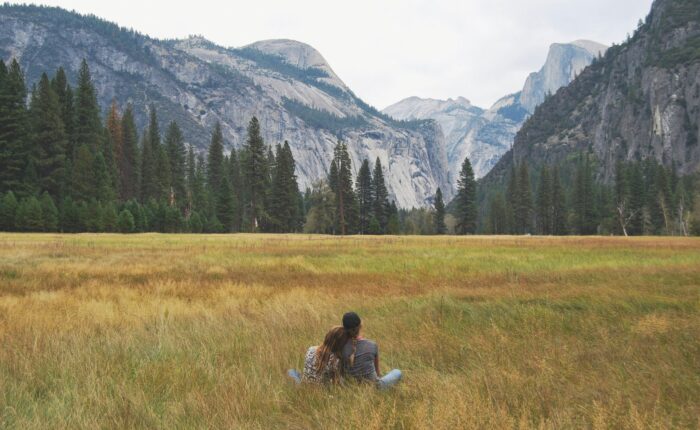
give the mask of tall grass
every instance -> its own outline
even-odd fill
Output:
[[[698,428],[700,424],[700,240],[691,239],[639,238],[334,238],[318,236],[56,235],[1,234],[0,245],[0,428],[399,428]],[[406,377],[397,390],[381,393],[363,385],[335,388],[294,387],[284,378],[287,367],[301,367],[304,349],[318,342],[349,308],[363,315],[367,336],[379,342],[384,371],[398,366]]]

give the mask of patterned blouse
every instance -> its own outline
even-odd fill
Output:
[[[331,354],[328,364],[322,369],[319,372],[316,367],[317,357],[316,352],[318,347],[314,346],[308,349],[305,358],[305,363],[302,378],[303,383],[322,384],[329,383],[333,380],[333,376],[339,374],[340,364],[339,359],[333,354]]]

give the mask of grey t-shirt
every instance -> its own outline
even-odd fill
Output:
[[[353,350],[353,342],[348,340],[342,351],[343,357],[343,361],[346,365],[345,370],[347,374],[354,377],[359,380],[377,381],[378,377],[375,367],[375,360],[378,355],[378,347],[376,343],[370,340],[366,340],[362,339],[357,341],[353,367],[349,367],[349,359]]]

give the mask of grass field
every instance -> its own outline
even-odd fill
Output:
[[[261,428],[700,428],[700,239],[636,238],[335,238],[315,236],[53,235],[1,234],[0,245],[0,428]],[[322,389],[289,385],[284,370],[301,366],[303,353],[351,308],[363,316],[367,335],[379,343],[384,371],[397,366],[404,371],[405,381],[392,392],[378,392],[367,386]]]

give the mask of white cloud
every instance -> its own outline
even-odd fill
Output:
[[[578,39],[589,39],[608,44],[621,41],[649,11],[652,0],[361,0],[346,1],[326,0],[267,0],[241,1],[199,0],[195,2],[175,0],[123,0],[119,2],[88,0],[47,0],[38,2],[93,14],[158,38],[178,38],[193,34],[200,34],[221,45],[240,46],[259,40],[275,38],[289,38],[309,43],[321,52],[341,78],[362,98],[380,108],[412,95],[439,98],[465,96],[478,105],[487,107],[502,95],[520,89],[528,73],[537,70],[544,61],[549,45],[554,42],[566,42]]]

